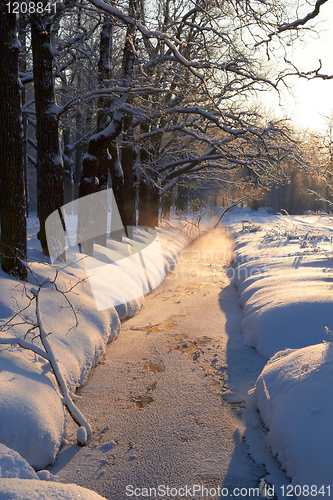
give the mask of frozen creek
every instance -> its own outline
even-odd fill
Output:
[[[254,350],[243,346],[240,326],[242,311],[239,305],[237,291],[227,278],[225,269],[232,250],[232,243],[222,231],[215,231],[200,238],[184,251],[176,268],[146,299],[145,307],[138,315],[124,323],[118,336],[108,347],[103,361],[92,372],[85,386],[78,393],[82,398],[77,404],[93,427],[93,438],[84,448],[76,445],[74,425],[69,422],[67,441],[50,471],[58,482],[74,483],[93,490],[108,499],[121,500],[129,498],[155,497],[152,488],[156,488],[157,497],[172,498],[193,498],[182,488],[200,485],[208,496],[220,487],[233,496],[233,488],[254,488],[265,473],[264,466],[255,463],[249,455],[243,436],[245,429],[241,416],[241,405],[227,403],[222,396],[227,388],[243,393],[252,387],[265,362]],[[194,496],[201,499],[201,491]],[[255,498],[251,495],[240,498]]]

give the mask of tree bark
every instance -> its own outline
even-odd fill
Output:
[[[159,215],[160,199],[159,190],[157,186],[153,185],[151,187],[150,204],[149,208],[150,214],[150,227],[154,229],[159,226],[158,225],[159,219]]]
[[[110,80],[112,76],[112,52],[113,30],[113,23],[107,16],[104,20],[100,37],[100,56],[98,64],[98,71],[99,87],[102,88],[108,85],[107,80]],[[96,192],[108,189],[108,177],[110,156],[107,148],[107,144],[104,144],[98,156],[99,161],[97,171],[98,184],[96,188]],[[103,97],[99,99],[98,103],[97,124],[97,130],[100,131],[106,126],[110,116],[109,112],[111,105],[111,99]],[[106,247],[107,241],[107,236],[106,233],[95,238],[95,242]],[[104,219],[104,227],[107,227],[107,207],[105,207],[105,211],[100,213],[99,217]]]
[[[188,187],[178,184],[178,189],[176,203],[176,207],[178,211],[183,211],[187,210],[188,196]]]
[[[124,192],[123,215],[123,220],[124,226],[136,226],[136,181],[135,162],[134,139],[132,127],[131,125],[132,119],[131,117],[124,117],[124,126],[122,138],[121,163],[124,176]]]
[[[51,33],[52,21],[46,17],[33,16],[31,26],[33,61],[33,68],[36,112],[37,164],[37,180],[38,214],[40,225],[40,230],[37,236],[40,241],[44,254],[48,255],[48,251],[45,228],[45,222],[48,216],[64,204],[64,194],[63,167],[59,144],[58,115],[57,117],[54,89],[54,82],[52,70],[53,62]]]
[[[117,174],[114,172],[115,164],[108,150],[115,148],[113,145],[117,136],[121,133],[122,127],[123,114],[118,112],[113,114],[110,126],[108,123],[110,116],[108,112],[111,103],[109,99],[103,98],[99,100],[99,110],[97,118],[97,128],[98,132],[91,137],[89,141],[87,153],[84,155],[82,163],[82,170],[79,189],[79,198],[86,196],[107,188],[108,173],[110,169],[113,184],[117,181]],[[98,65],[99,75],[99,84],[101,88],[105,81],[111,78],[112,66],[112,47],[113,25],[111,21],[106,19],[103,24],[100,41],[100,57]],[[93,255],[93,249],[94,241],[102,245],[106,245],[106,234],[92,240],[85,241],[82,247],[84,252],[89,255]],[[87,223],[88,214],[80,214],[79,220],[78,231],[83,231],[84,227]],[[118,205],[121,217],[122,215],[121,208],[123,207]],[[103,213],[99,215],[103,218]]]
[[[140,226],[154,228],[158,226],[158,222],[160,199],[159,191],[158,187],[149,180],[143,176],[142,176],[140,180],[139,187],[139,218],[138,222]]]
[[[24,16],[19,16],[18,21],[18,36],[21,47],[21,52],[19,56],[19,70],[26,74],[27,71],[27,46],[26,42],[27,36],[26,37],[27,27],[27,20]],[[29,217],[29,202],[28,179],[28,166],[27,147],[28,125],[28,119],[25,113],[22,117],[23,125],[23,159],[24,177],[26,197],[26,216]],[[27,100],[27,90],[24,84],[21,89],[21,102],[23,106]]]
[[[162,199],[163,218],[166,219],[170,219],[171,205],[172,200],[171,191],[167,191],[169,192],[165,193]]]
[[[22,261],[26,260],[27,253],[26,246],[26,197],[24,175],[23,150],[23,135],[20,92],[18,71],[19,67],[19,46],[17,35],[16,15],[7,13],[5,3],[1,1],[0,10],[0,86],[1,90],[0,109],[0,176],[1,186],[0,203],[1,225],[1,263],[3,271],[13,274],[20,279],[25,280],[28,275]]]
[[[112,78],[112,53],[113,31],[113,23],[107,16],[103,23],[100,38],[100,56],[98,64],[98,73],[99,87],[102,88],[108,85],[107,81]],[[97,177],[99,181],[97,191],[107,189],[108,185],[109,156],[107,148],[107,144],[103,144],[99,156],[99,162],[97,170]],[[98,133],[105,128],[110,118],[110,110],[112,102],[110,98],[103,97],[98,100],[97,127]]]
[[[80,110],[78,110],[75,117],[76,123],[76,128],[77,132],[75,138],[78,143],[76,147],[75,154],[75,162],[74,183],[74,199],[79,198],[79,189],[82,167],[82,145],[81,141],[82,135],[82,114]]]
[[[72,154],[70,141],[71,133],[71,129],[67,126],[63,131],[63,164],[64,168],[63,172],[64,184],[64,204],[70,203],[73,199],[73,190],[72,169],[73,162],[71,159]]]
[[[109,148],[109,170],[111,177],[112,184],[112,188],[115,199],[119,212],[122,222],[123,220],[124,191],[124,177],[122,168],[119,160],[118,151],[115,141],[113,141]],[[110,236],[114,239],[121,242],[122,240],[122,231],[118,230],[114,231],[111,226],[111,232]]]
[[[149,211],[149,188],[147,179],[142,175],[139,182],[139,212],[138,225],[147,228],[150,226]]]
[[[125,114],[123,122],[122,147],[121,152],[121,163],[124,176],[124,194],[123,217],[123,223],[125,227],[132,226],[136,226],[136,215],[137,175],[135,166],[136,156],[134,146],[133,117],[129,114]],[[124,86],[129,87],[133,84],[134,66],[136,56],[134,52],[136,30],[136,26],[128,26],[125,41],[123,55],[123,62]],[[129,0],[129,15],[135,19],[140,17],[138,0]]]

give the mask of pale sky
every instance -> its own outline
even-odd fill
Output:
[[[294,82],[294,100],[288,93],[284,93],[283,98],[283,107],[285,111],[293,120],[298,125],[305,128],[325,130],[326,126],[325,120],[321,115],[330,116],[333,112],[333,79],[324,81],[321,79],[317,79],[310,81],[303,79],[294,78],[287,81],[290,83]],[[320,15],[317,18],[318,21],[317,30],[320,36],[316,37],[309,33],[305,34],[303,42],[296,41],[291,49],[290,57],[298,66],[302,70],[307,71],[318,68],[319,64],[317,60],[321,59],[322,63],[322,68],[321,73],[333,75],[333,1],[329,1],[321,7]],[[278,104],[278,99],[272,96],[271,98],[265,99],[267,108],[274,109]],[[310,5],[308,12],[313,9]],[[315,3],[311,1],[312,6]]]

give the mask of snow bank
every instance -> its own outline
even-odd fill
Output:
[[[24,498],[24,500],[77,500],[78,498],[81,500],[101,500],[105,498],[90,490],[71,484],[60,484],[53,482],[51,483],[46,481],[17,479],[0,479],[0,490],[1,500],[20,500]]]
[[[36,469],[41,469],[54,461],[65,434],[65,415],[55,377],[49,371],[49,363],[27,350],[9,345],[0,345],[0,384],[2,389],[0,393],[0,441],[18,452]],[[88,283],[80,283],[69,296],[77,312],[78,326],[70,330],[75,324],[75,318],[60,294],[50,286],[43,289],[40,298],[43,321],[47,331],[51,333],[49,339],[64,376],[71,390],[83,384],[91,369],[99,360],[108,341],[112,340],[120,328],[120,320],[114,308],[100,313],[96,309]],[[1,272],[1,310],[6,313],[2,316],[2,324],[15,312],[28,303],[23,291],[23,286]],[[34,263],[31,267],[35,275],[41,280],[54,274],[54,269],[47,265]],[[16,327],[2,333],[1,337],[24,337],[28,328],[18,324]],[[60,273],[57,282],[61,288],[66,289],[73,277]],[[36,323],[34,306],[24,311],[24,320]],[[35,339],[34,344],[40,347],[39,339]],[[34,332],[26,338],[32,339]]]
[[[0,478],[10,478],[33,479],[38,479],[37,475],[33,468],[28,464],[28,462],[21,457],[20,454],[0,443]],[[1,485],[1,479],[0,484]],[[1,492],[1,486],[0,487]]]
[[[53,462],[55,457],[55,450],[59,449],[65,430],[65,424],[64,411],[60,400],[50,379],[41,372],[40,363],[36,363],[32,357],[28,360],[10,348],[2,348],[0,354],[0,383],[1,387],[0,400],[0,438],[1,442],[20,453],[33,467],[39,468]]]
[[[118,333],[121,321],[136,314],[144,305],[143,293],[147,272],[152,288],[164,279],[165,274],[177,259],[177,254],[189,243],[187,235],[167,226],[158,230],[163,252],[162,267],[160,255],[152,249],[148,252],[146,271],[138,276],[135,272],[129,273],[125,285],[121,279],[110,281],[100,279],[80,281],[68,296],[76,311],[78,324],[75,328],[75,318],[64,297],[51,286],[45,286],[40,295],[42,317],[46,331],[51,333],[48,338],[71,392],[84,383],[91,369],[100,359],[107,345]],[[18,347],[2,344],[0,348],[0,384],[2,389],[0,393],[0,441],[18,452],[36,469],[43,469],[54,461],[65,434],[65,415],[56,381],[49,371],[49,363],[31,352]],[[10,317],[28,303],[23,286],[0,270],[0,326],[4,325]],[[135,241],[109,242],[109,249],[98,248],[88,267],[91,271],[95,264],[102,270],[106,268],[102,261],[106,264],[134,254],[140,244],[145,247],[151,235],[143,230],[137,230]],[[67,290],[86,275],[80,272],[80,265],[72,265],[59,272],[57,283],[61,290]],[[31,263],[33,274],[30,278],[31,284],[36,284],[36,277],[39,281],[54,277],[55,271],[47,262]],[[26,326],[18,324],[13,328],[1,333],[1,337],[24,337],[27,330]],[[96,295],[109,294],[108,309],[98,311],[95,303]],[[42,260],[36,240],[33,236],[29,242],[30,256]],[[20,323],[23,319],[35,323],[34,307],[24,310],[22,318],[17,317]],[[127,287],[142,291],[129,301]],[[110,299],[115,299],[114,307],[110,307]],[[34,344],[40,347],[39,339],[34,339]],[[35,329],[26,339],[32,339]],[[123,304],[119,297],[127,298]],[[33,227],[36,221],[29,219]]]
[[[277,274],[267,271],[263,277],[245,280],[239,288],[240,300],[244,313],[242,324],[242,328],[246,345],[253,347],[264,357],[270,358],[277,352],[286,348],[298,348],[322,342],[327,337],[324,326],[332,325],[332,309],[333,303],[331,278],[324,276],[322,269],[313,268],[313,262],[309,262],[309,267],[305,269],[294,270],[291,264],[289,269],[282,269]]]
[[[253,347],[263,356],[270,359],[257,380],[254,394],[263,424],[266,430],[265,437],[269,448],[291,480],[294,489],[289,491],[289,495],[304,498],[311,496],[330,496],[330,482],[333,476],[333,436],[331,430],[333,411],[331,392],[333,369],[333,343],[329,342],[333,325],[333,253],[333,222],[331,217],[312,216],[302,217],[270,216],[252,211],[249,218],[242,209],[235,212],[226,219],[235,240],[235,259],[230,276],[238,288],[243,312],[242,328],[246,345]],[[288,492],[279,491],[278,498],[283,498]]]
[[[24,497],[24,500],[57,500],[76,500],[79,498],[83,500],[100,500],[104,498],[92,491],[72,484],[60,484],[48,481],[40,480],[33,468],[16,452],[0,443],[0,496],[2,500],[20,500]],[[46,477],[50,476],[49,471],[41,471],[39,474]]]
[[[288,350],[280,352],[268,362],[257,381],[256,388],[257,404],[262,418],[268,430],[266,439],[273,455],[277,457],[286,473],[292,480],[292,485],[316,485],[318,490],[324,485],[325,495],[329,496],[327,488],[330,484],[333,476],[333,436],[331,431],[333,411],[333,400],[331,396],[333,377],[333,343],[323,343],[295,350]]]
[[[266,217],[261,213],[254,215],[252,211],[251,216],[255,222],[228,224],[235,241],[235,260],[229,274],[239,291],[240,302],[244,310],[242,324],[245,344],[256,349],[262,356],[269,358],[279,351],[288,348],[299,348],[321,342],[328,338],[325,330],[325,326],[333,329],[333,268],[332,242],[333,234],[333,224],[330,219],[317,216],[307,217]]]

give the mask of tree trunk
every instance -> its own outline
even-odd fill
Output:
[[[124,177],[122,169],[120,164],[117,147],[115,143],[111,143],[113,144],[109,148],[109,152],[110,156],[109,161],[109,169],[111,177],[112,183],[112,187],[113,191],[120,215],[122,216],[123,212],[124,194]]]
[[[141,177],[139,185],[139,225],[145,227],[149,227],[153,229],[158,226],[158,221],[160,200],[159,191],[158,187],[152,183],[144,177]]]
[[[159,226],[158,225],[159,219],[159,215],[160,197],[158,188],[155,185],[151,187],[151,193],[149,206],[150,218],[150,227],[154,229]]]
[[[149,205],[149,187],[147,179],[143,176],[141,176],[139,184],[139,214],[138,225],[147,228],[150,226]]]
[[[26,260],[26,198],[24,176],[23,149],[23,135],[18,68],[19,46],[17,36],[16,15],[6,13],[6,3],[2,2],[0,8],[0,86],[1,90],[0,109],[0,179],[1,183],[0,204],[1,226],[1,263],[3,271],[13,274],[24,281],[27,275],[26,270],[22,262]]]
[[[99,87],[103,88],[108,86],[108,82],[112,77],[112,52],[113,30],[113,22],[106,17],[103,23],[100,38],[100,56],[98,64],[98,73]],[[97,175],[99,182],[97,190],[107,189],[109,162],[109,156],[106,143],[104,143],[99,155],[99,163],[97,171]],[[112,103],[111,98],[103,97],[98,100],[97,127],[98,132],[104,129],[107,125],[110,118],[110,110]]]
[[[112,188],[115,199],[119,212],[122,222],[123,220],[123,215],[124,193],[124,177],[122,169],[119,160],[117,147],[114,140],[109,148],[110,157],[109,158],[109,171],[111,176],[112,184]],[[114,231],[111,226],[111,232],[110,236],[114,239],[121,242],[122,240],[122,231],[118,230]]]
[[[106,18],[103,23],[100,39],[100,56],[98,64],[98,71],[99,87],[102,88],[108,85],[107,80],[110,80],[112,76],[112,50],[113,28],[113,24],[111,20]],[[96,191],[101,191],[108,188],[109,155],[106,143],[98,154],[99,161],[97,169],[98,186],[96,187]],[[98,133],[105,128],[110,117],[109,112],[111,105],[111,99],[103,97],[98,100],[97,127]],[[106,247],[107,241],[107,237],[106,233],[95,238],[95,242]],[[103,227],[107,227],[107,207],[105,207],[105,211],[99,214],[99,218],[103,219],[104,223]]]
[[[64,204],[70,203],[73,199],[73,192],[72,171],[72,167],[73,163],[71,159],[71,153],[72,155],[70,140],[71,135],[71,131],[69,127],[66,127],[63,131],[63,162],[64,168],[63,172],[64,180]]]
[[[45,228],[45,222],[48,216],[64,204],[64,194],[63,167],[59,144],[58,117],[56,111],[56,107],[52,69],[53,62],[51,32],[51,20],[46,17],[34,16],[31,24],[34,84],[37,128],[36,126],[37,150],[37,177],[38,213],[40,224],[40,230],[37,236],[40,241],[44,254],[48,255],[48,251]]]
[[[124,194],[123,217],[124,227],[136,225],[136,180],[135,162],[134,137],[132,124],[133,122],[132,114],[124,115],[123,126],[121,158],[121,163],[124,176]],[[132,85],[135,59],[134,49],[136,28],[130,25],[127,30],[123,56],[124,87],[129,87]],[[136,0],[129,0],[129,12],[133,17],[137,18],[137,7]]]
[[[163,216],[164,219],[170,219],[171,206],[172,198],[171,191],[168,191],[168,192],[164,194],[162,202]]]
[[[27,29],[27,20],[24,16],[19,16],[18,23],[18,34],[19,40],[21,47],[21,52],[19,56],[19,70],[24,73],[27,73],[27,51],[28,51],[26,43],[27,35],[26,37]],[[24,176],[26,199],[26,216],[29,217],[29,203],[28,180],[27,142],[28,128],[28,119],[26,114],[23,114],[22,118],[23,122],[23,162]],[[27,94],[26,87],[27,86],[23,85],[21,91],[21,101],[23,106],[27,100]]]
[[[113,143],[121,131],[122,123],[122,114],[117,114],[111,122],[113,126],[112,131],[108,125],[110,116],[108,112],[111,104],[110,99],[105,98],[101,98],[98,103],[97,128],[97,133],[90,138],[88,145],[88,152],[83,156],[82,169],[79,190],[79,197],[87,196],[107,188],[108,174],[110,166],[112,162],[108,150],[108,146]],[[103,24],[100,41],[100,56],[98,65],[99,81],[99,86],[103,87],[105,80],[111,79],[112,63],[112,47],[113,25],[111,21],[106,19]],[[106,246],[106,233],[95,238],[86,241],[82,244],[83,252],[89,255],[93,255],[93,248],[94,242]],[[82,233],[89,222],[89,214],[80,214],[77,232]],[[103,213],[99,213],[99,218],[106,220],[107,212]],[[92,214],[92,219],[97,216]]]
[[[136,206],[135,202],[136,198],[136,181],[135,162],[134,139],[132,124],[132,117],[127,115],[124,120],[122,140],[121,159],[121,163],[124,176],[124,191],[123,214],[123,222],[124,226],[136,226]]]
[[[330,190],[328,185],[326,185],[326,210],[327,214],[330,214]]]
[[[109,155],[105,147],[99,156],[98,172],[97,173],[98,177],[98,181],[97,192],[99,191],[106,190],[108,186]],[[98,216],[98,220],[102,227],[107,228],[107,222],[108,208],[105,204],[100,206],[101,209]],[[99,235],[94,238],[94,242],[105,247],[107,246],[107,234],[106,230],[104,234]]]
[[[142,144],[140,150],[140,164],[141,168],[139,184],[139,213],[138,224],[141,226],[146,228],[151,227],[151,212],[150,214],[151,207],[150,207],[151,189],[152,187],[150,179],[146,176],[145,171],[148,171],[148,169],[150,158],[150,148],[151,144],[149,140],[145,140]],[[142,123],[140,126],[140,133],[144,134],[149,132],[149,125],[146,123]]]
[[[176,207],[178,211],[187,211],[188,195],[188,187],[178,184],[178,189],[176,203]]]
[[[76,142],[78,142],[75,152],[75,163],[74,184],[74,199],[79,199],[79,189],[82,167],[82,145],[81,141],[82,135],[82,115],[80,110],[78,110],[75,117],[76,121],[76,127],[77,131],[76,136]]]

